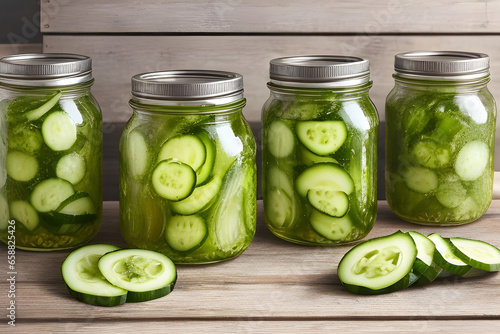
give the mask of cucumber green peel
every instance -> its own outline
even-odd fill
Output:
[[[455,274],[464,277],[472,277],[482,273],[500,271],[500,249],[488,243],[476,240],[459,238],[444,238],[434,232],[427,237],[417,232],[404,233],[399,231],[388,236],[380,237],[365,241],[357,245],[344,255],[338,266],[338,277],[346,290],[358,294],[379,294],[397,291],[412,285],[421,286],[430,283],[438,277]],[[474,275],[469,274],[474,271]]]

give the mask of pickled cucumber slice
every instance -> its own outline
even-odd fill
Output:
[[[345,123],[342,121],[303,121],[296,124],[296,132],[301,143],[312,152],[319,155],[326,155],[335,153],[343,144],[347,137],[347,129]]]
[[[346,215],[340,218],[335,218],[328,215],[324,214],[317,210],[313,210],[309,219],[312,227],[318,234],[325,238],[329,240],[336,241],[342,241],[351,233],[354,226],[350,217]]]
[[[332,217],[343,217],[349,209],[349,199],[346,193],[342,191],[331,190],[327,188],[310,189],[307,194],[307,198],[310,204],[317,210]]]
[[[332,157],[330,156],[320,156],[313,153],[306,148],[302,145],[300,145],[299,148],[299,156],[301,160],[305,165],[310,166],[317,163],[325,162],[338,163],[338,161]]]
[[[278,120],[271,123],[267,131],[267,146],[270,152],[274,157],[279,158],[283,158],[288,156],[292,154],[294,150],[295,146],[295,137],[290,127],[284,121]]]
[[[39,224],[39,219],[38,214],[31,204],[25,201],[19,201],[14,201],[9,205],[9,209],[11,218],[16,220],[16,222],[22,223],[28,230],[33,231]]]
[[[349,195],[354,191],[354,182],[350,176],[340,165],[333,163],[319,163],[307,168],[296,178],[296,188],[299,195],[303,197],[306,197],[309,190],[314,189],[327,189],[341,191]]]
[[[53,151],[63,151],[71,148],[76,141],[77,137],[77,129],[75,123],[67,112],[59,111],[50,114],[44,121],[42,125],[42,135],[45,142]]]
[[[30,197],[30,201],[34,208],[39,212],[46,212],[55,211],[63,201],[75,193],[75,191],[71,183],[65,180],[58,178],[51,178],[38,183],[33,190]]]
[[[128,135],[127,140],[125,146],[125,150],[128,164],[126,165],[130,167],[130,172],[134,178],[139,179],[143,176],[146,170],[150,159],[148,146],[144,137],[137,129],[133,129]]]
[[[8,147],[13,150],[18,150],[30,154],[34,154],[41,149],[43,143],[43,139],[41,134],[38,128],[28,124],[23,123],[13,127],[8,132]]]
[[[403,174],[403,178],[405,183],[409,189],[414,191],[418,193],[428,193],[437,189],[439,182],[437,174],[433,171],[429,169],[421,167],[409,167]]]
[[[467,181],[473,181],[480,177],[483,173],[490,160],[489,148],[484,142],[480,141],[472,141],[463,147],[458,154],[455,164],[455,170],[462,180]]]
[[[16,181],[25,182],[32,180],[38,173],[39,164],[36,158],[28,154],[18,151],[8,151],[6,159],[6,166],[5,166],[8,177],[9,176]]]
[[[58,162],[56,168],[56,174],[58,178],[64,179],[70,182],[75,185],[81,182],[85,176],[86,172],[86,166],[84,158],[77,153],[73,152],[62,157]]]
[[[444,206],[452,209],[457,207],[465,201],[468,197],[467,192],[460,181],[454,182],[446,182],[439,185],[435,194],[436,199]]]
[[[195,172],[205,163],[206,157],[206,149],[204,143],[197,137],[193,135],[180,135],[169,139],[162,146],[157,160],[160,161],[170,159],[181,162],[190,166]]]
[[[213,201],[216,197],[221,187],[222,183],[222,176],[216,175],[211,181],[204,185],[195,188],[191,195],[183,200],[178,201],[170,203],[172,210],[182,215],[189,215],[201,212],[207,208]]]
[[[211,174],[214,167],[214,163],[216,158],[216,149],[215,145],[206,132],[202,132],[197,134],[197,135],[204,144],[206,153],[206,157],[205,161],[198,171],[196,171],[197,176],[197,180],[196,185],[197,186],[203,185],[209,179]]]
[[[427,140],[423,140],[425,141],[420,141],[413,146],[412,154],[416,162],[421,165],[432,169],[445,167],[450,161],[450,153],[448,148],[442,146],[433,141]]]
[[[152,174],[152,184],[156,193],[162,197],[172,201],[180,201],[190,196],[194,189],[196,184],[196,172],[188,165],[179,161],[169,160],[163,160],[156,166]]]
[[[266,220],[269,224],[275,228],[280,229],[285,227],[289,225],[293,220],[294,212],[292,197],[291,199],[284,190],[280,188],[273,188],[266,192],[264,199],[264,204],[265,210]]]
[[[40,106],[35,108],[31,110],[26,113],[26,116],[29,121],[33,121],[38,119],[42,117],[44,115],[57,104],[63,93],[59,92],[51,96],[49,100]]]
[[[187,252],[199,246],[204,241],[207,234],[207,228],[204,220],[200,216],[194,215],[188,216],[173,216],[167,223],[165,234],[166,241],[171,248],[180,252]]]

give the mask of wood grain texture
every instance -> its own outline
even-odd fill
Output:
[[[305,54],[348,54],[364,57],[370,60],[372,77],[374,84],[370,94],[379,112],[381,120],[385,119],[384,112],[385,98],[394,85],[392,77],[394,56],[396,53],[413,50],[466,50],[488,53],[491,58],[491,72],[492,80],[489,85],[493,95],[500,99],[500,45],[498,36],[372,36],[360,39],[354,36],[77,36],[58,36],[49,35],[44,37],[44,52],[68,52],[85,54],[93,58],[93,67],[96,80],[93,91],[103,110],[104,120],[108,122],[126,121],[132,115],[128,102],[131,87],[130,77],[138,73],[170,69],[214,69],[238,72],[244,76],[245,93],[248,103],[244,110],[245,117],[251,121],[260,121],[261,109],[269,94],[266,84],[268,80],[269,61],[275,57]]]
[[[175,33],[180,32],[243,33],[358,33],[362,34],[395,33],[458,33],[462,32],[487,33],[500,32],[500,1],[447,0],[443,1],[424,0],[420,1],[387,0],[383,1],[316,0],[312,1],[288,0],[267,1],[263,0],[217,0],[213,1],[179,0],[168,1],[152,0],[88,0],[84,1],[64,0],[41,0],[41,29],[43,33],[98,33],[102,32],[117,33]]]
[[[377,323],[373,329],[393,331],[404,328],[411,330],[430,330],[434,321],[443,329],[464,329],[488,324],[498,326],[500,311],[498,304],[500,296],[500,275],[491,273],[483,277],[464,279],[455,278],[441,279],[421,288],[411,288],[395,293],[377,296],[356,296],[345,291],[340,284],[336,272],[336,267],[342,256],[352,246],[322,247],[309,247],[292,244],[276,238],[264,227],[262,202],[258,201],[258,226],[256,236],[247,250],[236,259],[214,265],[192,266],[178,266],[178,278],[176,287],[170,295],[150,302],[124,305],[111,308],[96,307],[80,303],[68,295],[60,274],[60,266],[69,251],[42,253],[16,251],[16,293],[17,317],[33,328],[48,328],[53,322],[62,331],[73,332],[74,326],[103,331],[113,324],[124,325],[121,321],[130,322],[130,329],[143,325],[157,331],[160,322],[173,325],[176,330],[182,322],[190,323],[185,327],[196,332],[196,322],[213,331],[228,331],[241,324],[242,330],[256,326],[264,331],[278,321],[282,323],[297,324],[297,328],[319,330],[330,324],[347,324],[348,330]],[[404,231],[415,230],[425,234],[436,232],[446,237],[457,236],[480,239],[500,247],[500,201],[494,201],[487,213],[474,223],[452,228],[419,226],[403,222],[392,213],[385,202],[379,202],[378,219],[368,238],[386,235],[400,229]],[[109,243],[126,246],[119,232],[118,202],[104,202],[103,227],[91,243]],[[7,247],[0,247],[0,258],[6,258]],[[0,289],[7,290],[7,283],[1,281]],[[6,260],[0,267],[5,272]]]
[[[6,56],[14,54],[27,53],[37,53],[42,52],[42,45],[41,43],[39,44],[0,44],[0,58]]]

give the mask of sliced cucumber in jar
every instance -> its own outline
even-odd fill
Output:
[[[306,197],[309,190],[314,189],[329,189],[338,191],[342,191],[348,195],[350,195],[354,190],[354,182],[348,173],[340,165],[332,163],[320,163],[312,166],[303,171],[297,178],[295,183],[298,194],[303,197]]]
[[[55,211],[51,213],[51,215],[54,221],[60,224],[83,224],[88,223],[94,221],[97,217],[97,211],[95,206],[93,202],[87,193],[83,192],[78,192],[63,201]]]
[[[57,104],[63,94],[60,92],[58,92],[53,95],[45,102],[41,105],[34,108],[26,112],[26,117],[29,121],[33,121],[38,119],[45,115],[45,114]]]
[[[208,179],[209,180],[213,170],[217,152],[216,151],[216,146],[210,138],[208,134],[203,132],[197,134],[198,138],[204,143],[206,153],[206,157],[205,161],[201,167],[196,171],[197,179],[196,186],[204,185]]]
[[[222,184],[222,176],[217,175],[209,182],[202,186],[196,187],[192,193],[186,198],[182,200],[175,202],[171,202],[170,206],[172,210],[182,215],[190,215],[196,213],[202,212],[211,204],[218,194]]]
[[[188,216],[173,216],[167,223],[165,234],[166,241],[171,248],[180,252],[186,252],[192,250],[198,246],[204,241],[207,234],[207,228],[204,220],[200,216],[194,215]]]
[[[318,188],[309,190],[307,194],[307,198],[312,207],[319,211],[332,217],[343,217],[347,212],[349,208],[349,199],[346,193],[342,191],[338,191],[325,188]]]
[[[26,182],[31,180],[38,174],[39,164],[37,159],[31,155],[18,151],[9,151],[7,154],[5,167],[8,176],[17,181]]]
[[[164,143],[161,148],[157,160],[160,161],[170,159],[181,162],[190,166],[196,172],[204,163],[206,159],[206,151],[205,146],[199,138],[193,135],[180,135],[171,138]]]
[[[280,229],[290,225],[294,219],[294,213],[293,200],[283,189],[279,188],[273,188],[266,191],[264,198],[264,203],[266,219],[268,223],[275,228]]]
[[[39,218],[38,214],[31,204],[26,201],[17,200],[19,201],[14,201],[10,203],[9,208],[11,218],[24,225],[29,231],[33,231],[39,224]]]
[[[43,122],[42,127],[42,135],[45,143],[54,151],[64,151],[72,147],[77,139],[77,129],[75,123],[68,113],[61,111],[51,113]]]
[[[288,172],[278,167],[274,166],[270,166],[268,170],[267,177],[266,188],[272,189],[273,188],[278,188],[283,190],[288,197],[292,197],[294,193],[294,189],[292,181],[293,174],[292,170]]]
[[[196,182],[196,172],[188,165],[179,161],[169,160],[163,160],[156,166],[152,174],[152,184],[154,189],[157,194],[166,199],[173,201],[179,201],[184,199],[191,195],[195,188]]]
[[[403,179],[405,183],[409,189],[422,194],[428,193],[437,189],[439,182],[438,177],[436,173],[430,169],[425,168],[421,167],[408,167],[403,173]]]
[[[354,227],[351,218],[347,215],[340,218],[335,218],[321,212],[313,209],[309,219],[312,227],[314,231],[323,237],[329,240],[336,241],[340,241],[345,240],[346,237],[350,235]]]
[[[29,124],[22,123],[11,128],[9,128],[8,135],[8,147],[13,150],[21,151],[30,154],[34,154],[41,149],[43,143],[43,139],[39,129]]]
[[[480,177],[483,173],[490,160],[489,148],[484,142],[480,141],[472,141],[464,146],[459,152],[455,164],[455,170],[457,174],[462,180],[467,181],[473,181]]]
[[[86,172],[86,166],[84,158],[77,153],[73,152],[62,157],[58,162],[56,168],[56,174],[58,178],[64,179],[70,182],[75,185],[81,182],[85,176]]]
[[[344,255],[339,264],[338,269],[338,275],[341,282],[348,291],[358,294],[379,294],[392,292],[406,288],[416,281],[417,277],[412,271],[413,265],[417,256],[417,248],[411,236],[405,233],[399,231],[388,236],[375,238],[361,243],[357,245]]]
[[[455,208],[462,204],[468,197],[467,192],[460,181],[456,181],[454,182],[447,182],[440,184],[436,191],[435,196],[438,201],[444,206],[451,209]]]
[[[292,130],[288,124],[281,120],[277,120],[272,122],[267,130],[267,147],[270,153],[276,158],[282,158],[290,156],[294,152],[295,146],[295,137]]]
[[[412,150],[412,155],[416,162],[421,165],[425,167],[433,169],[438,168],[442,168],[449,164],[451,157],[450,153],[447,147],[444,147],[433,141],[429,140],[423,140],[415,144]]]
[[[134,178],[139,179],[143,176],[147,169],[148,164],[150,159],[148,146],[144,137],[139,131],[138,129],[133,129],[128,135],[127,140],[125,144],[125,155],[126,155],[128,164],[127,165],[129,169],[131,174]]]
[[[347,129],[345,123],[342,121],[304,121],[296,123],[296,133],[301,143],[312,152],[319,155],[326,155],[335,153],[343,144],[347,137]]]
[[[338,163],[338,161],[330,156],[320,156],[313,153],[306,148],[302,145],[300,145],[299,148],[299,155],[301,162],[308,166],[310,166],[317,163],[327,162],[332,163]]]
[[[63,201],[75,193],[75,191],[71,183],[65,180],[57,178],[51,178],[38,183],[33,190],[30,197],[30,201],[34,208],[39,212],[46,212],[55,211]]]
[[[125,303],[127,299],[127,291],[111,284],[107,281],[101,273],[98,267],[98,260],[105,254],[120,249],[114,245],[100,244],[95,244],[82,247],[72,252],[64,261],[62,267],[62,275],[70,294],[78,300],[88,304],[100,306],[117,306]]]
[[[484,271],[491,272],[500,271],[500,250],[496,247],[488,243],[481,241],[462,238],[450,238],[449,240],[453,254],[465,263],[473,267]]]
[[[153,251],[142,249],[124,249],[111,252],[104,255],[98,260],[98,267],[103,276],[112,284],[117,287],[128,291],[126,302],[139,302],[151,300],[165,296],[173,290],[177,276],[175,265],[169,258],[162,254]]]
[[[435,244],[437,253],[435,259],[436,263],[444,270],[449,273],[458,275],[462,276],[468,273],[471,268],[472,267],[461,260],[455,255],[451,246],[450,242],[446,240],[436,233],[431,234],[427,237]]]

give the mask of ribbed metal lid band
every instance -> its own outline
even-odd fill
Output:
[[[420,52],[408,52],[395,55],[395,70],[398,72],[425,75],[463,75],[472,74],[480,72],[487,72],[489,68],[489,58],[486,54],[478,53],[451,51],[424,51]]]

